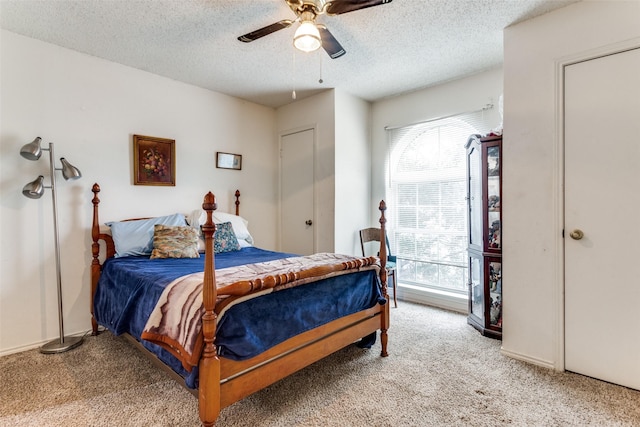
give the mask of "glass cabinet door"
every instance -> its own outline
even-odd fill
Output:
[[[484,296],[484,289],[482,277],[483,273],[483,268],[480,256],[476,256],[470,252],[469,261],[469,275],[470,299],[469,304],[470,314],[476,317],[480,324],[484,324],[484,306],[483,302]]]
[[[487,172],[487,218],[488,224],[487,245],[487,249],[501,249],[501,202],[500,198],[501,192],[500,175],[500,147],[497,145],[487,147]]]
[[[483,244],[483,234],[482,213],[483,208],[482,195],[481,164],[481,151],[480,146],[474,143],[470,148],[468,152],[468,163],[469,167],[468,176],[468,211],[469,219],[469,244],[477,246],[481,248]]]
[[[502,292],[501,269],[501,262],[499,258],[493,259],[489,258],[488,261],[487,281],[489,289],[487,303],[489,307],[487,315],[488,315],[489,325],[499,328],[502,328]]]

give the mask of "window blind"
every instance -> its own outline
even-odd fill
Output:
[[[464,146],[470,134],[487,133],[490,128],[484,117],[484,110],[461,114],[396,128],[388,129],[389,151],[389,184],[387,199],[391,201],[392,219],[389,229],[390,240],[398,260],[398,276],[400,281],[429,288],[441,289],[466,294],[467,254],[466,163]]]

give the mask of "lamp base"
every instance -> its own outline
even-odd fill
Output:
[[[61,339],[63,340],[57,339],[49,342],[40,347],[40,352],[46,354],[50,354],[61,353],[72,349],[82,344],[84,336],[68,336]]]

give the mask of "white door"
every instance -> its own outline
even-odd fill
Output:
[[[280,216],[281,250],[285,252],[306,255],[314,253],[314,228],[313,224],[314,202],[314,129],[310,129],[281,136],[281,212]]]
[[[565,67],[565,366],[567,370],[640,390],[640,278],[638,274],[640,234],[640,60],[640,48],[587,61]]]

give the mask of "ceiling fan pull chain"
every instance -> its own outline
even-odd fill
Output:
[[[292,99],[295,100],[296,100],[297,94],[296,96],[295,85],[296,63],[296,59],[295,61],[296,55],[295,50],[293,50],[293,58],[292,65],[293,63],[292,69],[293,67],[292,74],[292,86],[293,90],[292,91]]]
[[[322,68],[323,63],[322,59],[322,55],[318,55],[320,63],[320,74],[319,83],[321,84],[323,83],[322,72],[323,71]]]

